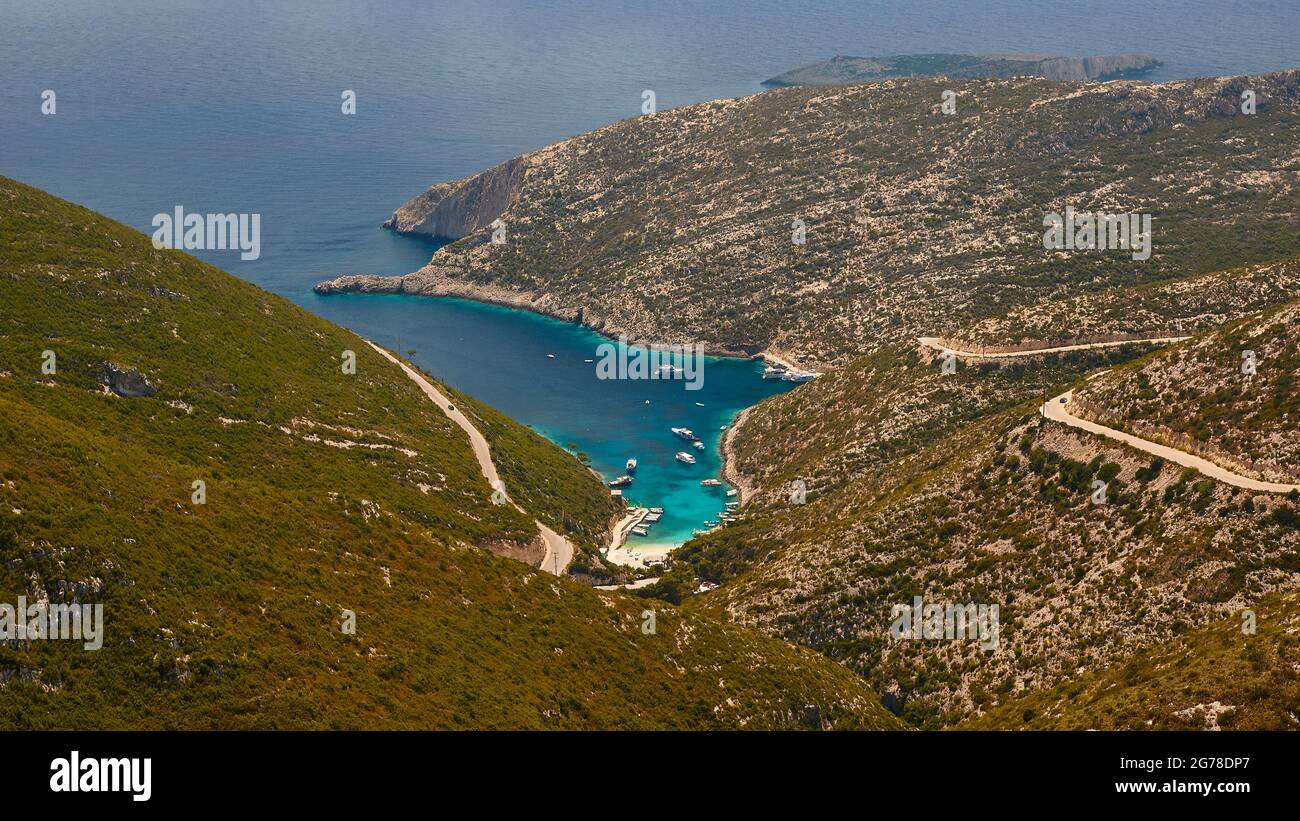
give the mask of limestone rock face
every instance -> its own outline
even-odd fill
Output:
[[[507,209],[521,184],[528,165],[525,158],[517,157],[468,179],[436,184],[401,206],[384,225],[398,232],[453,240],[460,239],[489,225]]]
[[[126,398],[146,397],[155,395],[156,390],[139,371],[131,368],[122,368],[112,363],[105,363],[101,377],[101,382],[117,395]]]

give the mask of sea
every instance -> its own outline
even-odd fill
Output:
[[[466,177],[519,154],[640,113],[645,90],[653,91],[659,108],[759,93],[764,78],[836,55],[1021,52],[1079,55],[1143,52],[1165,61],[1149,80],[1269,71],[1300,66],[1300,18],[1294,1],[1215,2],[1180,0],[1057,2],[1053,0],[706,0],[533,0],[389,0],[384,3],[334,0],[0,0],[0,172],[150,232],[154,215],[174,211],[260,214],[260,256],[245,261],[237,251],[199,251],[199,257],[405,354],[437,377],[509,414],[560,445],[586,453],[605,478],[621,475],[628,457],[641,463],[628,498],[668,511],[643,543],[679,544],[721,511],[725,489],[702,487],[699,480],[719,476],[721,428],[739,411],[790,385],[761,379],[759,362],[709,358],[698,392],[672,380],[597,380],[593,360],[603,339],[586,329],[524,312],[460,300],[402,296],[316,296],[312,284],[344,273],[402,274],[418,269],[437,251],[438,243],[391,234],[379,227],[396,207],[434,182]],[[689,426],[707,445],[694,466],[673,459],[684,443],[669,430]],[[342,113],[350,91],[356,113]]]

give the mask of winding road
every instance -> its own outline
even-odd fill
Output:
[[[1053,353],[1119,346],[1142,343],[1165,344],[1187,340],[1189,336],[1157,337],[1107,342],[1088,343],[1029,350],[990,354],[986,354],[956,350],[943,345],[939,337],[919,337],[918,342],[922,345],[946,353],[950,353],[962,359],[1000,359],[1031,356]]]
[[[444,413],[468,435],[482,474],[494,489],[500,487],[498,474],[490,455],[490,447],[487,441],[463,413],[418,372],[373,342],[367,340],[368,344],[384,358],[400,366],[403,370]],[[574,551],[572,543],[541,522],[534,520],[546,545],[546,552],[539,568],[557,575],[561,575],[573,557]],[[511,499],[510,504],[522,513],[528,513]]]
[[[1076,416],[1069,412],[1069,403],[1074,390],[1070,390],[1045,403],[1041,410],[1044,417],[1084,431],[1116,440],[1171,462],[1194,469],[1211,478],[1243,489],[1274,493],[1285,493],[1300,489],[1300,485],[1283,484],[1257,480],[1238,474],[1210,461],[1174,448],[1158,444]]]

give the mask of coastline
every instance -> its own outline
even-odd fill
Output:
[[[558,305],[549,293],[534,291],[519,291],[488,284],[481,284],[452,279],[439,275],[425,275],[418,271],[400,276],[366,275],[344,275],[317,283],[312,290],[324,296],[346,293],[403,295],[461,299],[529,312],[568,323],[580,325],[613,342],[621,336],[629,336],[629,344],[647,344],[630,337],[627,332],[583,307]],[[705,343],[704,352],[708,356],[761,361],[793,370],[803,370],[804,366],[782,354],[766,349],[756,351],[731,349]]]
[[[313,288],[316,293],[327,296],[342,293],[403,295],[463,300],[515,310],[521,310],[570,324],[577,324],[606,339],[615,340],[622,331],[580,307],[557,305],[551,296],[541,292],[512,290],[493,285],[471,283],[437,274],[430,275],[417,272],[400,276],[360,275],[339,277],[319,283]],[[607,550],[604,560],[619,566],[637,568],[645,566],[644,561],[663,557],[682,544],[631,541],[631,529],[649,510],[631,507],[624,515],[612,518],[606,533]],[[757,491],[735,467],[734,438],[754,406],[741,409],[733,416],[719,443],[721,462],[719,477],[729,486],[737,490],[736,500],[743,504]],[[767,350],[755,352],[710,348],[706,344],[705,353],[709,356],[761,362],[794,370],[802,369],[797,362],[780,353]],[[606,477],[589,467],[592,473],[604,482]],[[632,552],[639,553],[638,559],[631,556]]]
[[[722,465],[721,470],[722,478],[725,483],[737,489],[737,498],[742,507],[748,498],[752,496],[756,489],[747,483],[735,464],[733,439],[747,419],[750,412],[756,405],[740,410],[729,425],[722,439],[721,448]]]

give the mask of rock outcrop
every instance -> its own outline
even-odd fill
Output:
[[[144,375],[132,368],[123,368],[111,363],[105,363],[101,373],[101,382],[118,396],[128,398],[146,397],[153,396],[157,390],[152,386]]]
[[[525,158],[517,157],[471,178],[436,184],[401,206],[383,226],[401,233],[423,235],[435,238],[454,240],[460,239],[489,224],[506,211],[522,182],[528,164]]]

